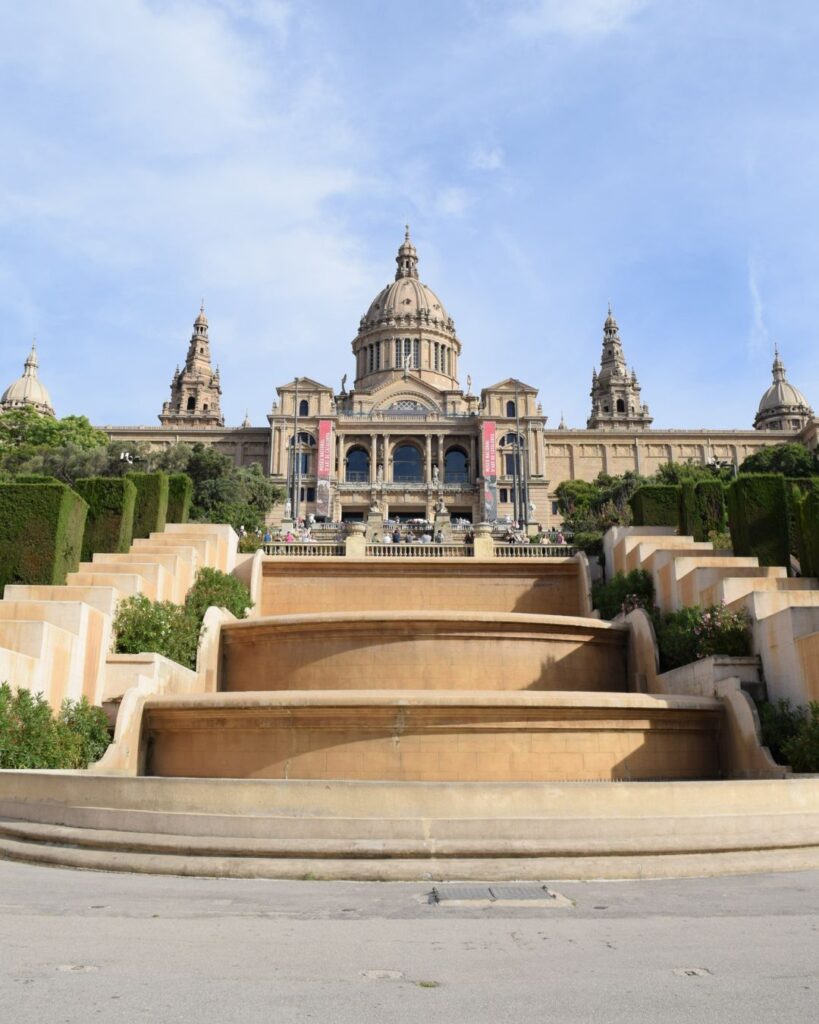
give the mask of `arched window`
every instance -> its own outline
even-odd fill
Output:
[[[299,404],[299,408],[298,413],[299,416],[309,416],[309,403],[307,399],[302,399]]]
[[[422,482],[422,455],[420,450],[411,444],[405,444],[397,447],[393,456],[393,480],[398,483]]]
[[[625,404],[623,399],[618,399],[616,403],[616,410],[619,414],[625,412]]]
[[[458,447],[453,447],[446,451],[444,469],[444,478],[446,483],[469,483],[469,461],[466,452],[462,449]]]
[[[187,411],[191,412],[195,410],[196,401],[195,396],[190,396],[187,401]]]
[[[511,400],[506,402],[506,417],[516,417],[516,402]]]
[[[370,475],[370,461],[369,454],[364,448],[358,447],[354,447],[347,453],[345,480],[348,482],[355,482],[357,483],[369,481]]]

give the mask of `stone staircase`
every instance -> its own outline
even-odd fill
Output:
[[[655,584],[655,600],[662,611],[670,611],[697,604],[703,606],[724,603],[730,610],[747,610],[752,626],[754,651],[760,656],[770,699],[786,698],[799,706],[819,698],[819,580],[812,578],[789,578],[785,567],[761,567],[755,557],[739,557],[714,551],[710,543],[695,543],[692,537],[674,535],[671,528],[616,527],[609,531],[604,542],[607,566],[611,574],[639,569],[649,572]]]
[[[56,711],[64,698],[78,699],[84,695],[94,705],[120,697],[130,685],[136,685],[137,677],[162,678],[162,674],[139,665],[129,674],[123,671],[120,656],[111,655],[112,625],[118,602],[125,597],[140,593],[152,600],[168,600],[181,604],[200,567],[209,566],[231,573],[236,563],[236,535],[230,526],[206,524],[169,524],[164,531],[135,542],[126,554],[98,553],[67,576],[66,586],[14,584],[6,586],[0,605],[0,680],[7,681],[16,689],[23,688],[42,693]],[[112,682],[106,682],[110,662]]]

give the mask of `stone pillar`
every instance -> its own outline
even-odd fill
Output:
[[[337,468],[336,479],[339,481],[344,481],[346,476],[345,471],[345,433],[337,433]]]
[[[474,435],[470,437],[470,463],[469,482],[474,484],[476,480],[477,476],[476,449],[476,439]]]
[[[443,484],[444,478],[444,434],[437,434],[437,441],[438,447],[437,456],[437,460],[439,475],[439,479]]]
[[[475,558],[489,559],[494,559],[494,541],[492,535],[492,524],[483,522],[477,524],[475,528],[474,555]]]
[[[366,523],[351,523],[349,532],[345,540],[345,557],[362,558],[366,557],[366,534],[367,528]]]
[[[370,484],[375,483],[377,466],[377,434],[373,433],[370,436]]]
[[[424,472],[425,478],[425,482],[430,483],[432,479],[431,436],[428,432],[425,437],[425,467]]]

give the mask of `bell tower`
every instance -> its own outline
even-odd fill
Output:
[[[208,321],[204,311],[204,299],[195,320],[184,367],[181,371],[178,366],[172,379],[170,401],[164,403],[159,419],[162,426],[211,427],[221,427],[225,425],[220,406],[221,387],[218,367],[214,370],[211,364],[210,345],[208,333]]]
[[[617,430],[647,429],[652,421],[647,405],[641,404],[640,387],[635,370],[628,371],[619,332],[619,328],[609,304],[608,313],[604,326],[602,354],[600,371],[593,370],[591,394],[592,402],[592,411],[587,423],[588,429]]]

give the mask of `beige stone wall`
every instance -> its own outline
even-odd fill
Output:
[[[422,562],[408,559],[370,559],[363,563],[344,558],[300,559],[290,557],[286,559],[267,558],[263,563],[261,616],[346,611],[448,611],[453,610],[484,612],[579,615],[583,613],[579,598],[577,563],[571,560],[534,564],[521,560],[496,559],[488,564],[461,558],[431,560]]]
[[[376,689],[626,691],[626,630],[593,620],[457,613],[408,613],[366,613],[262,619],[226,624],[222,634],[222,668],[218,688],[223,691]]]
[[[718,702],[685,698],[669,701],[626,695],[596,701],[508,702],[465,696],[463,700],[439,702],[426,695],[406,693],[402,698],[336,703],[327,694],[317,695],[314,704],[304,700],[275,702],[255,696],[239,700],[222,697],[213,706],[175,707],[151,699],[145,708],[148,743],[147,774],[188,777],[393,780],[402,781],[517,781],[682,779],[719,776],[718,732],[722,713]]]

